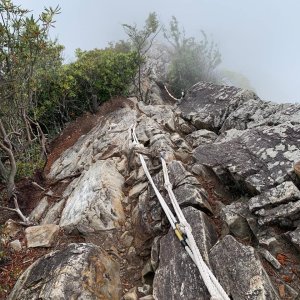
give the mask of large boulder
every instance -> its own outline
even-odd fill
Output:
[[[227,235],[211,249],[209,258],[215,275],[226,292],[231,296],[233,300],[247,300],[280,299],[260,261],[255,252],[254,248],[250,246],[245,246],[238,242],[231,236]]]
[[[249,193],[255,194],[281,183],[292,178],[296,181],[296,176],[293,170],[293,166],[300,158],[300,151],[299,147],[300,135],[300,125],[294,125],[290,123],[285,123],[274,127],[264,126],[241,131],[237,130],[229,130],[214,143],[197,147],[194,152],[194,156],[197,162],[210,168],[221,180],[226,185],[230,186],[241,187]]]
[[[112,160],[108,159],[109,160],[99,160],[92,164],[88,170],[83,172],[83,173],[76,181],[76,185],[73,185],[73,190],[71,191],[61,215],[60,226],[68,231],[72,231],[75,229],[82,233],[86,233],[113,229],[119,226],[124,220],[124,214],[122,204],[121,202],[124,196],[122,190],[124,182],[124,178],[117,170]]]
[[[214,85],[213,83],[201,82],[196,84],[188,90],[187,94],[181,103],[178,107],[182,113],[182,117],[187,120],[198,129],[206,129],[216,131],[221,129],[227,117],[236,110],[239,105],[250,99],[255,99],[259,98],[252,92],[231,86]]]
[[[205,286],[197,268],[182,246],[172,230],[170,230],[167,235],[161,239],[160,244],[159,266],[155,274],[153,286],[153,295],[156,300],[175,300],[184,299],[188,300],[201,299],[209,299],[209,294]],[[205,262],[209,265],[209,252],[211,248],[217,241],[217,236],[214,226],[205,214],[193,208],[189,207],[183,210],[183,212],[193,230],[194,237]]]
[[[249,203],[249,208],[254,214],[258,216],[258,224],[263,225],[270,223],[276,223],[280,225],[293,226],[293,220],[299,220],[300,216],[300,193],[299,189],[295,186],[293,182],[288,181],[281,184],[276,187],[266,191],[261,194],[250,199]]]
[[[217,85],[212,83],[201,82],[196,84],[188,90],[187,94],[179,106],[183,118],[189,121],[198,129],[206,129],[223,132],[234,128],[240,130],[265,125],[270,125],[275,126],[289,121],[295,124],[300,124],[300,105],[292,104],[278,104],[264,101],[258,98],[256,94],[250,91],[230,86]]]
[[[118,263],[113,260],[100,248],[91,244],[70,244],[66,249],[50,253],[37,260],[21,275],[8,298],[10,300],[15,300],[20,299],[24,300],[51,299],[59,300],[70,299],[82,299],[89,300],[104,299],[119,300],[121,289]]]
[[[235,111],[234,111],[228,116],[221,129],[222,132],[234,128],[242,130],[244,129],[251,128],[264,125],[275,126],[287,122],[291,122],[294,124],[300,124],[300,105],[286,103],[282,104],[268,102],[258,99],[251,99],[241,104]]]

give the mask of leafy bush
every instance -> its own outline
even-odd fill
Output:
[[[171,54],[171,63],[167,77],[171,90],[178,96],[180,96],[182,90],[186,90],[194,84],[200,81],[209,81],[216,82],[218,79],[215,73],[215,69],[221,62],[221,55],[217,47],[214,43],[209,41],[205,33],[202,30],[202,39],[198,40],[192,37],[186,37],[184,30],[180,30],[178,22],[176,18],[172,17],[169,30],[164,32],[165,37],[170,43],[172,47]]]
[[[95,98],[98,105],[114,96],[121,95],[127,95],[129,87],[137,71],[136,56],[135,52],[119,52],[114,46],[106,49],[96,49],[89,51],[81,51],[79,48],[76,52],[77,58],[75,62],[65,65],[61,65],[52,70],[42,70],[40,74],[40,78],[36,94],[37,104],[31,112],[48,132],[57,131],[67,122],[87,111],[94,111],[95,107]]]
[[[16,179],[19,179],[25,177],[32,177],[37,169],[41,169],[44,167],[45,161],[45,160],[41,154],[39,145],[36,143],[29,148],[23,153],[24,154],[19,156],[17,162],[16,161],[17,166],[17,170]]]

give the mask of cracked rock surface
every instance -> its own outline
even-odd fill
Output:
[[[300,212],[300,178],[297,170],[300,159],[300,105],[286,104],[282,105],[260,100],[252,91],[200,82],[192,87],[179,105],[163,99],[165,92],[158,83],[153,82],[147,86],[152,89],[148,100],[152,105],[137,102],[133,97],[113,112],[100,117],[95,127],[62,153],[51,166],[48,178],[51,182],[58,182],[53,187],[52,195],[44,196],[31,218],[40,224],[54,224],[67,235],[84,239],[85,243],[70,244],[66,241],[65,248],[45,255],[31,265],[19,279],[8,299],[123,299],[153,299],[157,300],[206,299],[210,297],[197,269],[176,238],[142,169],[138,154],[142,154],[157,187],[170,206],[170,200],[164,186],[160,155],[165,156],[171,183],[179,204],[192,227],[194,236],[204,259],[233,300],[298,299],[300,295],[300,245],[299,240]],[[133,146],[130,136],[130,127],[136,125],[136,133],[141,145]]]
[[[10,300],[19,299],[27,300],[42,299],[106,299],[119,300],[121,287],[120,286],[119,267],[118,263],[114,261],[102,250],[98,247],[90,244],[71,244],[64,250],[50,253],[33,263],[22,275],[17,282],[8,299]]]

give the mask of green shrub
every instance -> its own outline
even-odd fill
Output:
[[[186,37],[184,29],[180,31],[178,22],[176,18],[172,17],[169,30],[165,32],[165,37],[170,43],[172,47],[171,54],[171,62],[167,77],[168,82],[173,93],[180,97],[182,90],[186,90],[194,84],[200,81],[218,82],[218,78],[215,73],[215,69],[221,62],[221,55],[215,43],[209,40],[205,33],[202,30],[202,39],[198,40],[192,37]]]
[[[32,111],[35,119],[49,132],[56,131],[60,128],[67,122],[87,111],[93,111],[94,104],[91,99],[96,98],[99,104],[115,96],[121,95],[126,96],[130,85],[137,71],[136,56],[135,52],[122,52],[118,51],[113,47],[105,49],[96,49],[89,51],[81,51],[79,48],[76,52],[77,58],[75,62],[65,65],[61,65],[53,70],[44,70],[40,72],[39,81],[36,93],[37,104]]]

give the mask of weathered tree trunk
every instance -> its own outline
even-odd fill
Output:
[[[4,180],[6,181],[8,176],[8,172],[4,166],[1,160],[0,161],[0,177]]]

